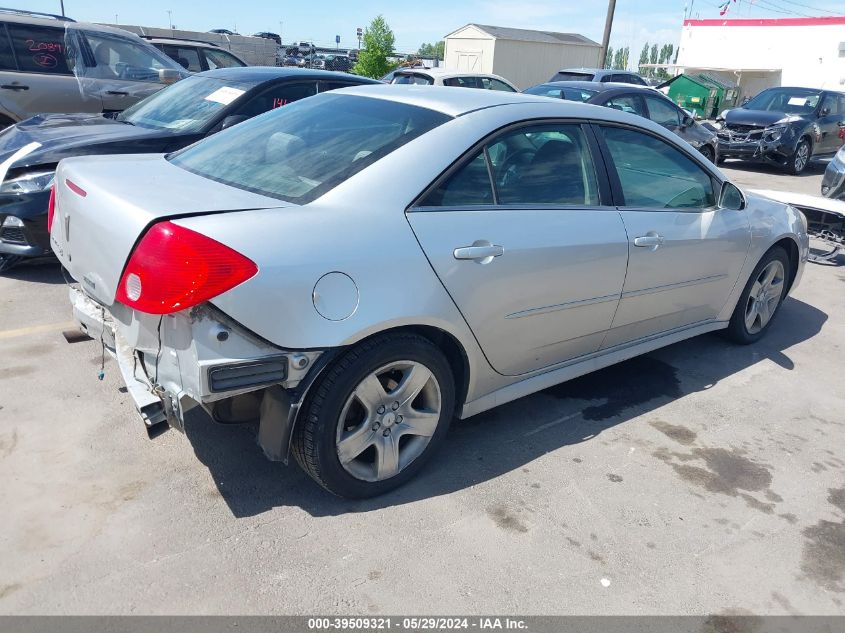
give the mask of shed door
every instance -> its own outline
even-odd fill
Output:
[[[468,51],[457,51],[458,59],[458,70],[462,72],[481,72],[481,67],[482,51],[478,50]]]

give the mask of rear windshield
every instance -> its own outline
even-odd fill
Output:
[[[592,81],[594,77],[594,73],[572,72],[568,72],[562,71],[555,74],[551,81]]]
[[[573,101],[585,102],[598,92],[597,91],[574,88],[569,88],[548,84],[543,84],[526,89],[524,92],[528,94],[558,98]]]
[[[298,204],[306,204],[329,191],[348,178],[412,140],[449,120],[447,115],[427,109],[387,100],[348,95],[324,93],[264,114],[214,135],[167,157],[172,163],[196,174],[232,186]]]

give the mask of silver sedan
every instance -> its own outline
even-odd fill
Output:
[[[765,334],[785,297],[800,279],[809,252],[805,218],[791,206],[741,191],[687,143],[650,121],[612,109],[518,94],[430,87],[373,86],[342,90],[303,100],[224,131],[186,149],[166,156],[87,157],[61,161],[51,213],[51,246],[77,283],[70,291],[74,313],[82,328],[112,351],[150,434],[168,425],[182,429],[187,410],[200,405],[218,422],[257,422],[259,444],[270,459],[287,461],[289,454],[326,490],[352,498],[380,494],[412,478],[447,436],[448,424],[589,372],[701,333],[720,330],[739,343],[753,343]]]

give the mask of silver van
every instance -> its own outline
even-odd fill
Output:
[[[118,29],[87,23],[78,23],[66,17],[18,10],[0,9],[0,128],[41,113],[90,112],[121,111],[162,88],[188,75],[184,69],[160,51],[134,34]]]

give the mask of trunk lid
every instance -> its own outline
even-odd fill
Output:
[[[126,156],[103,156],[67,159],[60,162],[56,178],[56,202],[51,234],[51,246],[62,264],[92,298],[105,305],[112,305],[124,267],[136,243],[150,225],[162,220],[197,215],[292,206],[278,200],[225,185],[191,173],[166,161],[162,155],[130,155]]]

